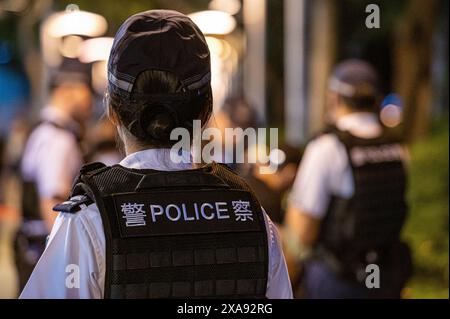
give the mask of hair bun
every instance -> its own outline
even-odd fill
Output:
[[[151,103],[145,105],[140,112],[139,117],[140,128],[143,134],[143,138],[147,140],[151,139],[156,140],[163,142],[168,142],[170,138],[171,131],[175,128],[179,126],[177,114],[174,111],[170,106],[162,104],[156,105]]]
[[[146,135],[152,137],[156,140],[164,141],[168,141],[170,138],[170,132],[178,125],[175,125],[172,117],[168,114],[157,114],[153,119],[147,126],[145,130]]]

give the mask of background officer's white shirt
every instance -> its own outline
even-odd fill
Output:
[[[299,209],[304,213],[318,219],[323,219],[327,211],[330,200],[333,195],[345,198],[350,198],[354,193],[354,183],[352,173],[344,145],[332,134],[325,134],[310,142],[307,146],[292,189],[289,199],[290,204]],[[358,137],[367,139],[379,137],[382,133],[382,128],[375,114],[362,112],[348,114],[342,117],[336,122],[337,128],[344,131],[348,131],[353,135]]]
[[[34,129],[29,138],[26,145],[22,161],[22,173],[25,179],[35,181],[37,186],[38,192],[41,197],[52,198],[66,196],[71,187],[73,180],[76,176],[83,162],[81,151],[75,136],[70,132],[56,127],[44,121],[50,121],[64,127],[68,126],[77,129],[77,124],[63,113],[54,107],[45,107],[41,113],[41,117],[44,122]]]
[[[61,213],[57,217],[46,248],[21,295],[20,298],[102,298],[104,292],[105,270],[105,237],[100,214],[96,205],[92,204],[75,214]],[[267,229],[269,252],[269,270],[266,297],[271,298],[292,298],[292,291],[277,229],[265,213],[264,215]],[[170,159],[170,149],[154,149],[138,152],[127,156],[120,164],[126,167],[139,169],[174,170],[191,169],[191,164],[175,164]],[[79,270],[79,284],[73,282],[73,266],[67,265],[77,265]],[[189,157],[189,152],[182,155]],[[66,285],[67,280],[69,285],[70,289]]]

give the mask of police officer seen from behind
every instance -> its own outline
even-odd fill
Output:
[[[328,115],[332,125],[307,145],[290,198],[290,203],[287,214],[288,233],[287,238],[289,256],[294,255],[302,261],[301,285],[304,298],[398,298],[411,270],[408,246],[400,242],[400,234],[407,212],[405,200],[405,149],[394,139],[390,138],[377,119],[379,95],[378,75],[371,65],[359,60],[347,60],[338,65],[329,80],[328,95]]]
[[[108,167],[98,163],[84,166],[73,188],[71,200],[59,205],[54,209],[60,211],[45,251],[22,294],[21,298],[151,298],[224,297],[292,298],[292,292],[276,229],[262,209],[253,193],[243,180],[223,165],[213,164],[195,168],[190,163],[190,153],[186,151],[176,153],[185,159],[181,163],[171,160],[171,147],[176,141],[169,140],[171,131],[178,127],[192,131],[192,120],[199,119],[204,125],[212,113],[212,96],[210,82],[210,55],[204,36],[189,18],[175,11],[153,10],[133,15],[123,24],[116,35],[109,61],[108,73],[109,83],[108,112],[123,142],[127,156],[119,165]],[[66,285],[67,267],[79,272],[79,285]]]
[[[51,90],[49,102],[41,111],[41,116],[39,122],[31,132],[25,147],[21,165],[22,181],[22,224],[16,240],[16,258],[20,281],[20,286],[23,288],[45,247],[45,241],[51,230],[56,217],[52,209],[56,204],[67,198],[70,193],[72,183],[83,163],[83,153],[80,145],[83,129],[91,114],[92,106],[92,97],[88,67],[75,60],[65,60],[63,64],[51,78]]]

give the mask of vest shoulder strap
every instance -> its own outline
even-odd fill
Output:
[[[356,136],[352,134],[348,131],[344,131],[339,129],[335,126],[330,126],[322,133],[334,134],[342,144],[348,148],[356,146],[374,146],[386,144],[400,144],[401,142],[400,138],[399,138],[388,131],[384,129],[383,130],[381,135],[377,137],[373,138],[361,138]]]
[[[326,126],[319,130],[315,132],[306,140],[305,145],[307,145],[311,142],[322,136],[326,134],[334,133],[335,127],[331,125],[326,125]]]
[[[57,212],[61,212],[74,214],[80,211],[83,204],[87,206],[95,202],[87,195],[77,195],[62,203],[58,204],[57,205],[53,207],[53,210]]]
[[[102,163],[98,162],[83,165],[79,173],[74,182],[70,196],[67,200],[54,206],[52,210],[56,212],[61,212],[74,214],[80,211],[83,204],[87,206],[95,202],[93,195],[83,186],[83,181],[82,177],[85,175],[94,174],[99,171],[105,171],[111,168]]]

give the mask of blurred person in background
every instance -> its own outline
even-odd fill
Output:
[[[248,128],[257,128],[260,123],[255,109],[248,103],[244,97],[240,96],[231,96],[226,99],[223,105],[217,113],[213,116],[212,124],[221,131],[222,136],[226,136],[225,129],[236,129],[238,128],[244,130]],[[226,164],[231,168],[239,170],[240,163],[236,163],[236,154],[227,153],[227,150],[224,144],[223,146],[222,158],[214,158],[215,161]],[[233,146],[232,150],[236,150],[238,147],[244,150],[244,152],[253,145],[249,145],[248,140],[244,139],[242,140],[237,137],[233,138]]]
[[[260,124],[258,118],[256,111],[247,101],[244,97],[238,96],[233,96],[227,98],[216,116],[214,117],[219,118],[222,116],[229,118],[225,123],[232,124],[224,127],[239,127],[245,129],[250,127],[255,128]]]
[[[0,284],[0,299],[9,298],[16,298],[19,288],[16,269],[14,261],[13,240],[17,229],[18,219],[18,213],[10,204],[7,199],[7,194],[5,191],[8,186],[5,179],[5,161],[7,150],[6,143],[0,135]]]
[[[398,298],[412,270],[409,248],[399,238],[407,213],[405,198],[406,181],[405,164],[406,151],[398,142],[387,135],[377,117],[379,106],[379,86],[377,72],[368,63],[358,60],[347,60],[337,66],[329,79],[327,102],[330,127],[307,145],[290,198],[286,219],[288,227],[287,244],[287,253],[302,262],[301,293],[306,298]],[[370,277],[373,283],[367,283],[367,267],[370,263],[379,267],[378,277]]]
[[[258,162],[254,164],[246,164],[240,165],[240,174],[254,191],[260,202],[273,222],[280,226],[284,221],[286,207],[285,198],[288,190],[292,187],[301,157],[301,152],[297,149],[283,144],[279,149],[272,150],[269,157],[271,163],[276,160],[277,169],[275,173],[269,174],[262,174],[260,169],[262,164]]]
[[[88,130],[86,138],[88,142],[88,152],[86,156],[86,162],[101,162],[109,166],[117,164],[122,160],[124,156],[121,152],[120,140],[118,138],[116,129],[107,117],[102,117],[93,127]]]
[[[90,85],[89,67],[75,60],[66,60],[52,77],[50,98],[47,106],[42,109],[40,121],[31,132],[26,144],[21,163],[22,181],[22,223],[16,241],[16,257],[21,287],[23,287],[42,253],[45,247],[45,241],[52,227],[56,217],[52,209],[55,205],[68,197],[73,181],[84,161],[83,151],[81,147],[81,141],[86,124],[90,117],[92,106],[92,96]]]
[[[22,198],[21,195],[22,183],[21,162],[26,142],[28,138],[30,130],[29,122],[24,112],[21,112],[13,118],[5,143],[3,159],[3,176],[2,187],[0,191],[2,197],[7,205],[18,211],[21,211],[21,202]]]
[[[29,135],[30,129],[29,122],[27,116],[24,111],[20,111],[13,119],[11,125],[8,132],[8,136],[5,144],[4,157],[5,165],[7,169],[15,172],[20,173],[21,160],[27,139]]]

